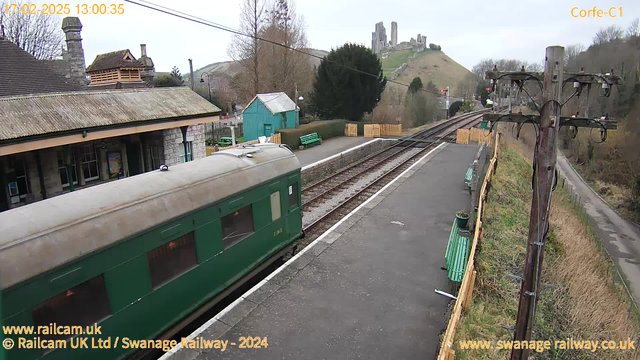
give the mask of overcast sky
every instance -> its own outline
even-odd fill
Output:
[[[591,44],[594,33],[600,28],[615,24],[625,29],[633,19],[640,16],[640,0],[597,1],[587,2],[582,0],[492,1],[461,0],[455,1],[391,0],[296,0],[297,14],[304,16],[310,47],[328,51],[347,42],[354,42],[370,46],[375,23],[383,21],[390,41],[391,21],[398,22],[398,41],[406,41],[420,33],[427,36],[427,41],[441,45],[444,52],[469,69],[480,60],[486,58],[515,58],[532,62],[541,62],[544,56],[545,47],[550,45]],[[82,36],[87,67],[97,54],[128,48],[137,57],[141,56],[139,44],[146,43],[149,56],[153,59],[157,71],[169,71],[176,64],[183,74],[188,72],[188,58],[192,58],[196,69],[213,62],[229,60],[227,49],[232,37],[228,33],[164,14],[129,3],[124,3],[125,15],[79,15],[83,26]],[[152,2],[237,29],[242,0],[156,0]],[[574,18],[571,14],[572,8],[591,9],[594,5],[606,12],[613,6],[617,9],[611,13],[617,18]],[[96,2],[70,0],[71,4]],[[622,6],[622,17],[618,12]],[[113,3],[107,0],[101,4]]]

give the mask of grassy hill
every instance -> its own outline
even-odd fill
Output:
[[[431,80],[438,88],[443,89],[450,85],[452,91],[464,77],[471,72],[442,52],[427,49],[421,52],[415,52],[412,50],[405,50],[395,51],[389,54],[386,58],[382,59],[382,65],[385,75],[390,76],[392,72],[411,58],[411,63],[405,69],[400,72],[395,80],[402,83],[409,84],[413,78],[417,76],[421,78],[423,84],[427,84]],[[388,84],[387,88],[404,88],[399,85],[393,84]]]

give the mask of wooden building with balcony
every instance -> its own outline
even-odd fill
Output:
[[[144,81],[141,74],[145,69],[144,65],[134,57],[130,51],[127,49],[98,55],[90,66],[85,69],[90,78],[89,88],[94,89],[111,89],[140,88],[149,87],[149,84]]]

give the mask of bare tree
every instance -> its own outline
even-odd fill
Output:
[[[578,56],[578,55],[584,51],[585,51],[585,47],[581,44],[577,43],[578,44],[573,44],[566,47],[565,50],[565,66],[566,68],[573,67],[573,63]],[[572,69],[570,70],[574,70],[576,69]]]
[[[480,80],[475,74],[469,72],[464,78],[464,79],[459,82],[456,88],[456,93],[458,97],[462,97],[466,100],[472,100],[476,90],[478,84]]]
[[[623,38],[624,32],[621,28],[615,25],[613,25],[606,28],[601,28],[596,34],[593,39],[593,43],[597,46],[606,42],[611,42]]]
[[[626,37],[628,38],[636,36],[640,36],[640,19],[636,17],[630,24],[627,29],[626,33]]]
[[[53,59],[61,55],[64,36],[60,26],[61,24],[60,20],[56,15],[43,14],[39,12],[34,14],[12,11],[14,3],[20,10],[23,6],[29,6],[29,3],[24,3],[20,1],[11,1],[11,4],[3,0],[0,3],[0,24],[4,30],[4,34],[7,39],[15,44],[38,59]]]
[[[472,68],[472,73],[473,73],[481,79],[485,79],[486,71],[492,70],[496,62],[492,59],[483,59],[477,64]]]
[[[534,63],[528,63],[530,64],[526,65],[526,71],[529,72],[542,72],[544,69],[544,65],[543,67],[542,63],[532,62]]]
[[[307,92],[311,90],[311,86],[313,71],[308,56],[296,51],[306,49],[308,45],[306,37],[304,20],[296,14],[294,1],[288,0],[277,0],[269,12],[269,20],[262,33],[263,38],[285,46],[279,46],[272,43],[264,43],[262,49],[264,62],[271,70],[264,72],[264,81],[269,91],[285,91],[292,99],[295,95],[296,84],[300,92]]]
[[[262,44],[258,39],[263,29],[265,17],[265,3],[260,0],[244,0],[241,11],[239,31],[250,36],[236,35],[229,46],[228,51],[231,58],[239,63],[243,69],[240,75],[236,77],[236,86],[240,89],[242,93],[252,92],[254,95],[260,92],[261,88],[260,83],[260,49]]]

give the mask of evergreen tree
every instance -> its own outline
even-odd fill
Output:
[[[344,118],[356,121],[361,120],[365,112],[371,112],[379,101],[386,84],[386,79],[383,75],[382,66],[379,58],[366,47],[348,43],[339,48],[332,50],[321,62],[315,78],[313,90],[313,108],[317,114],[324,118]],[[355,71],[339,65],[344,65],[350,68],[354,68],[362,72]]]
[[[177,66],[174,66],[171,71],[170,76],[178,80],[178,81],[181,86],[184,82],[181,74]]]
[[[490,87],[492,85],[486,81],[480,81],[477,86],[476,89],[476,94],[480,96],[480,99],[483,106],[486,106],[487,99],[489,98],[490,93],[486,89]]]
[[[410,93],[415,93],[423,88],[423,85],[420,77],[415,77],[411,82],[409,86],[408,91]]]
[[[439,91],[435,84],[430,80],[425,87],[425,90],[428,92],[434,93],[438,93]]]
[[[157,74],[154,79],[154,87],[171,87],[182,86],[184,85],[184,81],[180,72],[178,68],[174,66],[169,74],[163,73]]]

